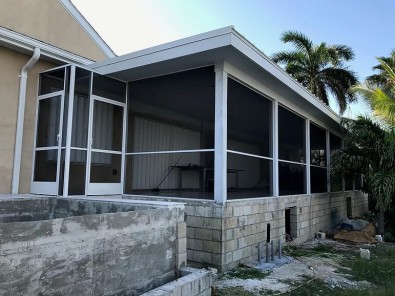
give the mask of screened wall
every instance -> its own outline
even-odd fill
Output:
[[[328,172],[331,155],[341,147],[341,138],[266,96],[235,78],[224,76],[226,80],[225,110],[216,111],[216,81],[220,82],[213,65],[172,74],[133,81],[127,83],[74,66],[65,66],[41,74],[37,106],[37,122],[32,181],[32,193],[60,195],[91,195],[122,194],[203,199],[214,199],[215,189],[219,184],[215,178],[216,155],[223,156],[215,146],[215,133],[226,128],[224,140],[225,162],[222,167],[227,176],[222,180],[226,193],[225,199],[236,199],[317,193],[343,190],[342,177],[330,179]],[[353,175],[345,181],[346,191],[362,186],[361,177]],[[217,114],[226,115],[226,121],[218,121]]]

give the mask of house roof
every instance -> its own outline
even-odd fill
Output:
[[[340,119],[336,113],[323,103],[250,42],[235,30],[233,26],[230,26],[216,30],[164,44],[92,64],[87,67],[101,74],[108,75],[126,81],[131,81],[211,65],[225,61],[233,71],[227,72],[232,76],[233,72],[248,78],[247,83],[261,91],[267,96],[274,98],[282,104],[306,117],[315,118],[315,122],[338,132]]]
[[[117,56],[114,52],[109,46],[101,37],[85,18],[72,3],[70,0],[58,0],[71,15],[80,25],[82,28],[92,39],[108,58],[112,58]]]

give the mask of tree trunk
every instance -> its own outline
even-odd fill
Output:
[[[381,208],[379,208],[379,213],[378,230],[378,234],[383,235],[384,233],[384,215],[385,211]]]

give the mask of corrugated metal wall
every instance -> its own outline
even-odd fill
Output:
[[[176,126],[166,123],[135,116],[134,119],[133,142],[133,152],[167,151],[200,149],[200,132]],[[200,160],[200,153],[173,153],[169,154],[137,155],[133,156],[133,177],[132,186],[134,190],[139,189],[149,189],[156,188],[169,171],[173,165],[189,165],[187,164],[201,165]],[[183,188],[199,188],[199,174],[196,172],[183,172]],[[178,178],[179,170],[174,169],[159,188],[164,189],[175,189],[179,187]]]

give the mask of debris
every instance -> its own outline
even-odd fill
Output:
[[[360,248],[360,256],[363,260],[364,259],[370,260],[370,250],[368,249],[364,249]]]
[[[345,229],[340,230],[337,234],[334,235],[333,239],[336,240],[344,241],[363,244],[369,244],[378,242],[374,239],[376,232],[375,226],[371,223],[369,223],[360,231],[349,231]]]
[[[368,221],[361,219],[352,220],[348,219],[344,219],[340,224],[340,228],[350,231],[362,231],[369,223]]]
[[[375,238],[377,241],[377,242],[382,243],[383,242],[383,238],[382,235],[376,235]]]
[[[316,234],[315,232],[315,237],[316,239],[325,240],[326,238],[326,234],[323,232],[317,232]]]

